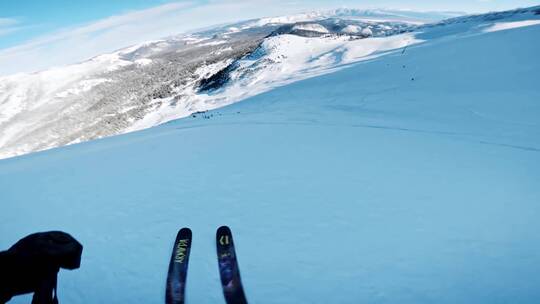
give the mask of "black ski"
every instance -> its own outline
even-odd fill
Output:
[[[232,235],[231,231],[228,226],[223,226],[217,229],[216,240],[218,263],[220,275],[224,296],[227,304],[247,304],[247,302],[241,281]]]
[[[165,300],[166,304],[183,304],[185,301],[185,290],[188,264],[192,238],[192,231],[188,228],[182,228],[178,233],[175,241],[170,262],[169,267],[166,285],[166,291]]]

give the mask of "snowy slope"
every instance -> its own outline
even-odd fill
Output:
[[[295,45],[301,48],[293,52],[304,52],[304,58],[311,56],[324,56],[320,52],[335,47],[337,53],[359,43],[345,41],[371,37],[384,37],[409,31],[416,24],[446,16],[412,12],[347,10],[342,9],[333,11],[251,20],[209,29],[199,32],[152,41],[93,58],[89,61],[36,73],[0,77],[0,159],[118,134],[150,127],[197,112],[218,108],[277,86],[273,78],[264,80],[267,89],[262,90],[260,85],[256,91],[245,90],[242,94],[232,94],[235,98],[210,97],[198,94],[197,85],[205,74],[242,57],[256,49],[264,38],[272,34],[277,36],[280,28],[289,29],[287,33],[301,37],[316,36],[316,41]],[[341,59],[326,63],[325,68],[336,67],[342,63]],[[305,71],[313,67],[312,62],[295,62],[294,66],[306,64]],[[341,31],[348,25],[355,25],[359,31]],[[335,43],[336,37],[342,39],[339,45]],[[402,43],[415,42],[409,39]],[[371,53],[380,51],[372,48]],[[319,67],[318,74],[324,71]]]
[[[416,37],[426,42],[315,78],[292,83],[218,110],[180,120],[142,131],[0,161],[0,248],[6,248],[23,236],[35,231],[62,229],[74,234],[85,246],[81,270],[59,273],[59,299],[66,303],[162,303],[168,259],[176,230],[186,225],[195,231],[187,285],[188,303],[223,303],[214,248],[214,230],[223,223],[232,226],[245,288],[250,303],[537,303],[540,296],[540,204],[540,110],[538,85],[540,44],[540,24],[502,29],[502,24],[510,24],[503,19],[469,27],[460,22],[427,29]],[[29,297],[19,297],[11,303],[28,303]]]
[[[29,130],[38,129],[50,121],[51,117],[60,114],[65,111],[74,112],[83,111],[88,106],[83,103],[73,103],[73,97],[82,96],[95,86],[111,81],[110,79],[96,76],[102,73],[114,71],[118,68],[133,63],[120,59],[116,53],[97,57],[91,60],[78,64],[53,69],[33,74],[21,74],[0,78],[0,138],[0,147],[5,146],[13,137]],[[12,150],[1,151],[0,157],[12,156],[31,151],[23,144]],[[47,138],[33,138],[34,141],[47,140]],[[60,124],[59,131],[63,129]],[[67,128],[62,131],[67,132]]]
[[[349,36],[323,37],[302,37],[294,35],[282,35],[266,38],[253,53],[239,60],[235,61],[227,83],[215,90],[201,92],[196,90],[186,90],[182,93],[188,97],[189,103],[198,105],[201,111],[216,109],[283,85],[318,75],[331,72],[355,62],[369,59],[400,48],[420,42],[411,33],[381,38],[351,40]],[[178,111],[178,107],[174,108],[164,107],[135,122],[127,131],[134,131],[152,127],[171,120],[187,116],[195,111]],[[228,61],[224,61],[212,66],[205,66],[195,73],[213,75],[221,68],[225,68],[234,62]]]

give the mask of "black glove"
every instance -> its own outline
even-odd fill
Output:
[[[83,247],[80,243],[67,233],[55,231],[32,234],[22,239],[15,244],[8,250],[0,253],[0,303],[4,303],[10,300],[12,296],[34,292],[32,304],[54,304],[58,303],[56,292],[57,274],[60,268],[73,269],[79,268],[80,264],[82,251]]]

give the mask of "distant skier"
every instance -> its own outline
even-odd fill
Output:
[[[51,231],[32,234],[20,240],[6,251],[0,252],[0,303],[5,303],[10,300],[13,296],[29,293],[34,293],[32,304],[58,304],[56,288],[57,286],[57,275],[60,268],[71,269],[79,268],[83,246],[69,234],[58,231]]]

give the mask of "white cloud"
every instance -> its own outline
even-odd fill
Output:
[[[0,27],[0,36],[5,35],[12,33],[17,30],[17,28],[11,27]]]
[[[9,26],[11,26],[16,24],[19,22],[15,19],[11,18],[0,18],[0,27]]]
[[[212,0],[203,5],[189,1],[175,2],[143,10],[129,12],[123,15],[113,16],[85,25],[66,29],[42,36],[10,48],[0,49],[0,76],[22,72],[33,72],[55,66],[78,62],[94,56],[146,41],[160,38],[211,25],[270,15],[294,13],[303,10],[310,9],[309,5],[283,0],[272,1],[268,0]],[[2,23],[9,24],[11,19],[0,19],[0,32]]]
[[[16,19],[10,18],[0,18],[0,36],[4,35],[9,34],[18,30],[21,27],[17,24],[19,23]]]

